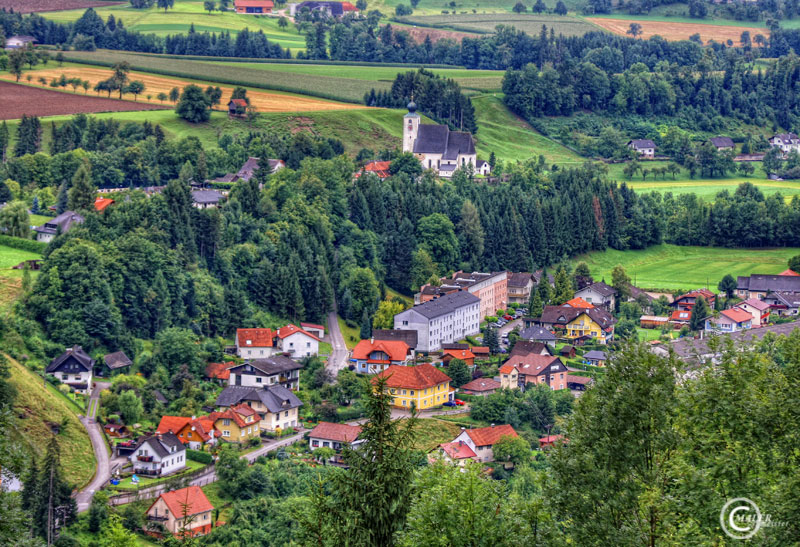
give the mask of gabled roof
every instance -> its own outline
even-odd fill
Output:
[[[529,341],[554,341],[558,338],[550,331],[543,327],[530,327],[521,331],[520,336],[523,339]],[[521,342],[517,342],[518,345]]]
[[[389,169],[390,161],[373,161],[366,164],[363,169],[366,172],[371,172],[375,174],[382,179],[388,178],[390,175]]]
[[[771,306],[762,300],[755,298],[751,298],[742,302],[741,304],[746,304],[751,307],[759,311],[767,311]]]
[[[163,416],[160,421],[156,431],[158,433],[172,433],[176,434],[185,426],[192,421],[192,417],[170,416]]]
[[[586,353],[585,353],[583,357],[590,360],[606,360],[607,358],[606,354],[602,351],[596,350],[592,350]]]
[[[300,362],[293,360],[283,355],[276,355],[262,359],[254,359],[232,367],[228,370],[236,370],[242,367],[250,366],[255,370],[265,375],[271,375],[299,369],[303,366]]]
[[[230,378],[230,372],[228,369],[234,364],[233,360],[225,363],[210,363],[206,366],[205,373],[205,377],[214,379],[227,380]]]
[[[477,456],[468,444],[460,441],[455,441],[441,444],[439,446],[451,460],[473,459],[477,459]]]
[[[159,496],[159,499],[163,499],[166,504],[169,511],[176,518],[181,518],[199,514],[204,512],[213,511],[214,508],[200,487],[195,485],[184,488],[164,493]],[[155,503],[155,501],[148,510],[149,511]]]
[[[79,224],[84,222],[84,217],[72,211],[65,211],[54,218],[49,220],[40,226],[34,228],[35,232],[55,235],[60,232],[65,233],[70,229],[73,224]]]
[[[669,321],[674,322],[688,322],[691,317],[691,311],[685,310],[676,310],[672,312],[669,318]]]
[[[95,211],[101,212],[109,206],[114,203],[114,199],[100,197],[96,197],[94,204]]]
[[[784,276],[800,276],[800,273],[798,273],[790,269],[787,269],[777,275]]]
[[[599,294],[604,297],[608,297],[612,296],[616,294],[616,290],[602,281],[598,281],[591,284],[576,292],[575,294],[590,290],[595,292]]]
[[[414,144],[413,153],[432,154],[442,154],[442,159],[449,160],[455,160],[460,155],[471,155],[475,154],[475,149],[472,135],[468,133],[452,131],[445,125],[421,124],[418,128],[417,137]]]
[[[86,371],[90,371],[94,368],[95,361],[84,351],[82,347],[77,345],[69,348],[63,353],[51,361],[51,363],[46,367],[46,372],[52,372],[57,370],[67,359],[72,358]]]
[[[314,335],[309,333],[293,324],[287,324],[289,325],[280,328],[277,332],[277,338],[283,339],[294,334],[299,333],[303,334],[317,341],[320,341],[318,337]]]
[[[592,378],[575,375],[569,374],[567,376],[567,383],[576,383],[582,385],[587,385],[593,382]]]
[[[410,348],[405,342],[397,340],[365,340],[360,341],[353,350],[353,359],[368,360],[373,352],[382,352],[388,355],[388,361],[404,361],[409,354]]]
[[[628,141],[628,145],[636,149],[654,148],[656,147],[654,141],[650,139],[635,139]]]
[[[715,298],[716,296],[714,293],[707,289],[696,289],[688,292],[675,298],[673,304],[678,302],[683,299],[688,298],[694,298],[703,297],[707,302],[711,299]]]
[[[552,352],[550,348],[547,344],[540,342],[535,342],[527,340],[518,340],[514,345],[509,357],[513,357],[530,354],[530,353],[548,355],[552,355]]]
[[[586,309],[593,308],[594,306],[580,297],[576,297],[571,299],[564,303],[564,306],[567,306],[575,308],[582,308]]]
[[[395,388],[418,389],[426,389],[450,381],[450,377],[445,374],[428,363],[415,366],[391,365],[386,369],[373,377],[372,382],[375,383],[378,378],[386,378],[388,387]]]
[[[726,147],[730,147],[730,148],[734,147],[734,141],[729,137],[718,136],[720,137],[714,137],[710,139],[711,143],[716,147],[721,148]]]
[[[108,368],[114,370],[122,368],[128,366],[132,365],[132,361],[128,357],[123,351],[119,351],[111,353],[104,356],[104,361]]]
[[[234,106],[246,108],[249,104],[243,99],[231,99],[228,104],[230,105],[233,104]],[[238,3],[242,2],[242,0],[238,0]]]
[[[467,383],[461,386],[461,390],[480,392],[496,390],[501,388],[501,383],[489,378],[478,378]]]
[[[247,424],[242,417],[244,415],[253,415],[251,414],[243,414],[243,410],[242,407],[246,406],[254,414],[256,413],[247,405],[237,405],[239,406],[232,407],[220,412],[212,412],[208,417],[215,423],[222,419],[228,419],[233,420],[236,425],[241,428],[246,426]]]
[[[356,440],[363,429],[359,426],[344,424],[325,422],[321,422],[308,434],[310,438],[316,438],[343,443],[350,443]]]
[[[201,204],[216,204],[223,200],[225,196],[220,192],[216,190],[193,190],[191,193],[192,198],[194,203]]]
[[[719,313],[737,324],[752,320],[752,315],[746,311],[736,308],[731,308],[733,309],[724,310]]]
[[[475,355],[468,349],[448,349],[442,352],[442,356],[444,359],[444,356],[449,356],[455,359],[465,360],[470,359],[474,359]]]
[[[310,328],[313,329],[319,330],[324,332],[325,328],[323,325],[316,324],[305,322],[301,322],[300,324],[301,328],[306,329]]]
[[[377,340],[396,340],[405,342],[411,349],[415,349],[418,342],[418,335],[417,331],[413,330],[387,329],[373,329],[372,333],[372,337]]]
[[[798,140],[799,137],[796,134],[792,133],[779,133],[781,134],[776,134],[769,140],[775,139],[779,139],[785,142],[789,141]]]
[[[537,376],[551,372],[557,372],[562,370],[566,370],[566,366],[562,362],[559,357],[547,355],[535,354],[528,354],[523,356],[512,357],[502,366],[511,365],[516,367],[520,374],[527,376]]]
[[[145,443],[161,458],[169,455],[175,453],[185,450],[184,446],[178,437],[173,433],[168,432],[140,438],[134,449],[134,452]],[[175,448],[175,452],[171,452],[171,448]]]
[[[775,299],[779,301],[785,305],[789,308],[795,308],[800,307],[800,292],[786,291],[771,291],[767,296]]]
[[[584,314],[594,321],[604,329],[608,329],[616,323],[616,319],[608,312],[601,308],[592,308],[586,309],[565,307],[561,306],[546,306],[543,311],[540,321],[545,324],[562,325],[566,325]]]
[[[523,288],[527,286],[528,284],[533,282],[533,277],[531,273],[527,272],[520,272],[516,273],[510,273],[510,274],[507,280],[507,287],[516,287]]]
[[[800,276],[753,274],[750,276],[739,276],[737,282],[737,288],[741,290],[758,291],[762,292],[769,291],[800,292]]]
[[[465,431],[472,440],[476,446],[492,446],[503,437],[506,436],[518,437],[518,435],[511,425],[504,424],[488,427],[474,429],[470,429]]]
[[[507,363],[502,365],[499,369],[499,373],[504,374],[509,374],[518,367],[514,364]]]
[[[272,347],[274,334],[272,330],[268,328],[239,328],[236,333],[238,345],[240,347]]]
[[[300,407],[303,404],[292,391],[281,385],[277,384],[265,387],[243,386],[228,386],[224,388],[217,398],[215,405],[221,407],[232,407],[243,401],[260,401],[269,411],[273,413]]]
[[[434,299],[411,308],[397,315],[405,314],[414,311],[427,318],[431,319],[451,313],[465,306],[476,304],[480,303],[480,299],[467,291],[457,291]]]

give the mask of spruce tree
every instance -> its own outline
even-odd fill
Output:
[[[697,331],[703,329],[704,325],[704,321],[710,314],[710,310],[706,301],[701,295],[696,300],[695,305],[693,306],[690,318],[689,328],[693,331]]]
[[[557,270],[554,281],[555,285],[555,296],[553,297],[555,305],[562,305],[569,300],[572,299],[574,294],[571,281],[565,267],[562,264]]]
[[[76,518],[77,512],[76,502],[71,495],[72,488],[63,477],[60,462],[60,450],[57,437],[53,436],[49,442],[39,476],[38,487],[36,493],[38,497],[33,502],[33,533],[51,545],[55,540],[59,529],[70,524]]]
[[[528,315],[532,317],[541,317],[543,310],[544,306],[540,291],[539,291],[537,286],[532,292],[531,297],[529,303],[529,308]]]
[[[364,307],[360,324],[360,335],[361,339],[368,339],[371,337],[372,327],[372,322],[370,318],[369,311],[366,307]]]
[[[67,210],[68,204],[68,186],[65,182],[60,185],[56,205],[56,210],[57,214],[60,214]]]
[[[7,124],[4,120],[0,126],[0,163],[4,163],[6,160],[6,155],[8,147],[10,140],[10,133]]]
[[[79,167],[73,176],[71,188],[68,193],[68,206],[69,210],[77,212],[87,212],[93,210],[97,190],[92,181],[88,162],[84,162]]]

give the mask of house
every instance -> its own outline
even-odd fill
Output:
[[[246,115],[247,109],[249,105],[245,99],[238,98],[234,99],[232,98],[228,103],[228,111],[229,117],[234,118],[244,118]]]
[[[445,349],[442,354],[442,362],[448,366],[453,359],[458,359],[465,362],[468,366],[472,367],[474,365],[475,355],[468,349]]]
[[[748,299],[735,306],[735,308],[742,309],[750,314],[752,318],[752,327],[759,327],[765,324],[769,321],[770,309],[770,305],[763,300],[755,299]]]
[[[488,378],[477,378],[461,386],[459,389],[465,394],[481,396],[487,396],[502,388],[501,382]]]
[[[653,140],[649,139],[636,139],[628,141],[627,146],[644,158],[654,158],[656,146]]]
[[[501,387],[505,389],[514,389],[531,384],[545,384],[553,390],[567,389],[566,381],[568,369],[559,357],[536,354],[530,354],[518,357],[512,357],[499,368]]]
[[[598,281],[591,284],[575,292],[574,297],[581,299],[595,307],[602,307],[611,312],[615,307],[616,290],[602,281]]]
[[[521,340],[516,343],[518,344],[522,341],[540,342],[552,348],[556,344],[557,338],[551,331],[543,327],[537,327],[533,326],[523,329],[520,333],[520,338]]]
[[[215,444],[218,437],[221,436],[220,432],[214,429],[214,422],[210,417],[204,416],[199,417],[163,416],[162,417],[155,432],[159,434],[171,433],[176,435],[183,444],[194,450],[201,450],[206,446],[211,446]]]
[[[364,374],[377,374],[392,365],[408,365],[412,356],[412,350],[405,342],[398,340],[377,340],[373,338],[368,340],[362,340],[353,348],[351,361],[356,363],[356,372]]]
[[[417,332],[413,330],[385,329],[373,329],[372,336],[375,340],[397,340],[405,342],[412,351],[412,356],[418,342]]]
[[[363,429],[359,426],[337,423],[321,422],[308,434],[309,442],[309,447],[312,452],[318,448],[330,448],[338,452],[344,447],[356,441]]]
[[[557,434],[559,435],[548,435],[539,439],[539,449],[542,450],[553,448],[557,444],[566,443],[566,440],[563,435]]]
[[[432,462],[441,459],[446,462],[454,464],[460,467],[465,466],[467,462],[474,461],[479,461],[478,457],[470,446],[463,441],[442,443],[435,449],[436,455],[428,458]]]
[[[593,338],[603,345],[613,339],[614,326],[617,321],[609,312],[601,308],[593,308],[585,309],[560,306],[545,306],[541,317],[532,319],[540,326],[553,331],[559,331],[566,337],[573,340],[583,337]]]
[[[476,174],[483,176],[487,176],[491,174],[491,166],[486,160],[477,159],[475,169]]]
[[[325,332],[325,327],[322,325],[304,322],[300,322],[300,327],[306,332],[315,336],[320,339],[324,338]]]
[[[97,212],[102,212],[111,205],[116,202],[113,199],[109,198],[100,197],[96,197],[94,207]]]
[[[486,462],[494,461],[493,452],[494,445],[503,437],[518,437],[518,435],[511,425],[494,425],[487,427],[464,430],[451,442],[456,443],[462,442],[467,445],[477,455],[477,461]]]
[[[225,196],[221,191],[206,189],[201,190],[192,190],[191,193],[194,207],[200,209],[216,208],[225,198]]]
[[[607,359],[606,353],[602,351],[596,350],[591,350],[583,355],[584,360],[590,365],[593,366],[604,367]]]
[[[667,324],[670,318],[666,316],[662,316],[642,315],[640,318],[640,327],[653,329],[654,328],[661,328]]]
[[[228,384],[230,376],[229,368],[234,367],[234,361],[230,361],[225,363],[209,363],[205,369],[205,378],[209,379],[223,385]]]
[[[771,147],[779,148],[784,155],[788,155],[793,150],[800,152],[800,137],[793,133],[784,133],[780,134],[776,134],[768,140]]]
[[[490,358],[490,348],[487,346],[471,346],[471,350],[477,360],[484,360]]]
[[[250,157],[242,166],[237,173],[229,173],[220,178],[214,180],[216,182],[234,182],[238,180],[249,181],[258,169],[260,164],[260,159],[257,157]],[[273,174],[286,166],[284,161],[277,159],[267,159],[270,174]],[[234,112],[232,115],[230,111],[231,104],[229,102],[229,115],[236,116],[237,109],[246,108],[246,101],[238,99],[236,100],[242,102],[238,104],[234,103]]]
[[[242,403],[218,412],[212,412],[208,417],[213,423],[213,427],[220,432],[219,437],[225,441],[235,443],[246,443],[251,439],[260,437],[259,425],[260,417],[257,412],[246,403]]]
[[[50,362],[46,369],[46,374],[52,375],[62,383],[70,386],[76,393],[87,394],[91,391],[93,372],[95,361],[83,350],[81,346],[73,346],[57,357]]]
[[[457,291],[413,307],[394,316],[394,330],[412,330],[417,332],[417,351],[428,352],[440,350],[442,344],[456,341],[480,332],[480,298],[467,291]]]
[[[710,308],[713,308],[715,304],[716,295],[708,289],[697,289],[679,296],[674,299],[670,306],[676,309],[682,310],[691,311],[697,301],[698,298],[702,297]]]
[[[520,386],[519,371],[516,365],[512,364],[504,364],[499,369],[501,389],[518,389]]]
[[[272,13],[274,5],[273,0],[234,0],[234,6],[237,14],[267,14]]]
[[[122,371],[122,370],[132,365],[131,359],[122,351],[119,351],[107,354],[102,358],[106,369],[104,372],[111,374]]]
[[[186,468],[186,448],[174,433],[158,433],[140,438],[128,459],[132,464],[134,474],[150,476],[166,476]]]
[[[416,112],[416,105],[413,101],[408,104],[408,113],[404,116],[403,137],[403,152],[412,152],[421,162],[423,169],[432,169],[443,177],[451,177],[455,169],[470,165],[475,169],[477,158],[473,138],[470,133],[464,132],[451,131],[447,125],[429,124],[420,124],[421,118]]]
[[[272,330],[268,328],[241,328],[236,331],[236,355],[245,359],[253,359],[269,357],[279,352],[274,343],[274,334]]]
[[[537,354],[551,356],[553,355],[552,346],[539,342],[534,342],[526,340],[518,340],[514,345],[509,356],[510,358],[530,354]]]
[[[390,161],[370,161],[360,171],[356,173],[356,179],[363,174],[372,173],[382,180],[384,180],[392,175],[389,170]]]
[[[566,358],[574,358],[576,355],[576,351],[574,346],[570,345],[564,345],[559,351],[559,356]]]
[[[518,304],[527,306],[531,296],[531,292],[534,286],[534,282],[532,274],[528,272],[519,272],[517,273],[509,273],[507,279],[507,299],[509,304]]]
[[[678,309],[672,312],[669,318],[669,323],[678,326],[689,325],[691,318],[691,311]]]
[[[767,294],[763,301],[770,305],[770,312],[782,317],[798,315],[798,311],[800,308],[800,292],[775,291]]]
[[[233,367],[229,368],[229,386],[262,387],[279,384],[291,390],[299,390],[299,374],[302,364],[282,355],[277,355],[263,359],[255,359]]]
[[[441,278],[438,286],[428,284],[421,287],[420,292],[415,295],[415,304],[421,304],[445,295],[461,291],[466,291],[480,298],[480,319],[494,315],[498,309],[505,309],[508,302],[508,290],[507,285],[508,275],[506,271],[486,273],[478,272],[466,273],[462,271],[457,271],[449,278]]]
[[[292,324],[279,328],[276,334],[276,342],[280,352],[290,355],[292,359],[301,359],[305,357],[318,355],[320,338]]]
[[[79,224],[84,222],[84,217],[72,211],[66,211],[33,229],[37,234],[37,241],[44,242],[49,242],[60,234],[68,232],[73,225]]]
[[[393,398],[393,406],[404,409],[414,408],[421,410],[438,407],[452,399],[452,390],[450,386],[450,379],[447,375],[428,363],[415,366],[392,366],[373,377],[373,384],[380,378],[386,378],[386,386]]]
[[[593,383],[593,379],[589,377],[580,376],[571,373],[567,375],[567,388],[573,391],[583,391],[589,386]],[[569,370],[572,372],[572,369]]]
[[[569,300],[562,305],[566,306],[576,308],[588,309],[596,307],[591,304],[580,297],[576,297]]]
[[[5,40],[5,49],[10,50],[24,48],[28,46],[33,46],[37,41],[35,37],[27,35],[13,35]]]
[[[752,328],[752,315],[748,312],[744,310],[736,308],[721,311],[718,316],[712,316],[705,319],[705,329],[718,332],[734,332]]]
[[[787,269],[777,275],[784,276],[792,276],[796,277],[800,276],[800,272],[799,274],[791,269]]]
[[[710,139],[711,144],[718,150],[716,151],[734,150],[735,146],[734,141],[729,137],[718,136]]]
[[[289,4],[290,15],[294,16],[304,10],[321,12],[326,14],[331,17],[340,18],[344,15],[349,13],[358,14],[358,9],[352,4],[348,2],[322,1],[311,0],[295,4]]]
[[[166,530],[178,539],[205,535],[211,532],[213,519],[212,515],[214,508],[200,487],[195,485],[180,489],[162,493],[145,512],[146,520],[149,522],[162,524]]]
[[[303,404],[300,400],[292,391],[281,385],[272,385],[263,387],[227,386],[219,395],[215,403],[220,410],[227,410],[241,404],[246,403],[261,416],[259,424],[260,429],[267,431],[285,430],[299,425],[299,409]]]
[[[736,296],[744,300],[753,298],[764,299],[771,292],[800,292],[800,277],[796,276],[780,275],[754,274],[748,276],[738,276],[737,283]]]

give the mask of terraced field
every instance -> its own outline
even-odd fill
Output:
[[[402,18],[403,23],[415,24],[428,27],[448,29],[467,32],[493,33],[498,25],[512,26],[529,34],[538,35],[543,25],[553,29],[556,35],[562,34],[566,36],[579,36],[588,32],[602,30],[597,26],[577,17],[546,14],[468,14],[452,15],[411,16]]]

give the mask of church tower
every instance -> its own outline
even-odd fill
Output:
[[[420,120],[420,116],[416,112],[416,104],[414,103],[413,98],[407,107],[409,112],[404,116],[403,139],[403,152],[413,152],[415,142],[417,138]]]

